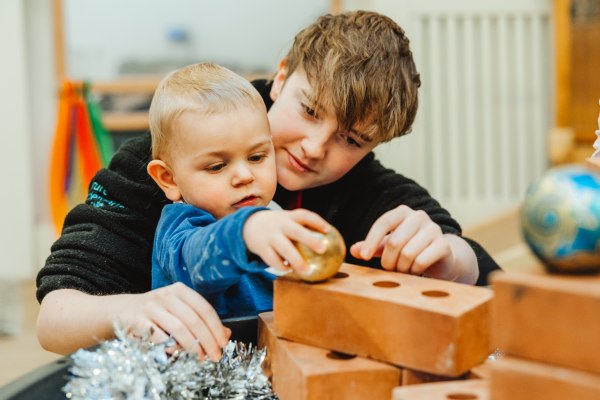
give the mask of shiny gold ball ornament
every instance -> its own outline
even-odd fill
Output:
[[[335,275],[341,266],[344,260],[346,252],[346,248],[344,240],[338,230],[331,226],[329,231],[325,234],[315,231],[311,232],[320,239],[325,245],[327,250],[322,254],[318,254],[308,247],[300,243],[296,243],[296,247],[301,255],[305,260],[307,264],[307,269],[302,273],[294,271],[288,275],[308,282],[318,282],[326,280]]]

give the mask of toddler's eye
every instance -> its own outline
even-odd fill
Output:
[[[248,160],[251,162],[259,162],[263,160],[267,155],[263,153],[259,154],[255,154],[248,157]]]
[[[223,163],[216,163],[218,164],[213,164],[205,168],[209,172],[218,172],[222,170],[225,166],[225,164]]]

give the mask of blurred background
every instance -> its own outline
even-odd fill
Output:
[[[194,62],[213,60],[251,79],[272,76],[296,33],[324,13],[360,9],[374,10],[390,16],[406,30],[421,75],[420,108],[412,134],[377,148],[378,156],[387,166],[420,182],[455,216],[468,234],[481,241],[504,268],[538,266],[519,236],[518,210],[529,183],[553,165],[582,161],[591,155],[600,94],[600,0],[202,0],[3,0],[0,4],[0,116],[3,123],[0,164],[3,192],[0,202],[0,330],[0,385],[32,368],[56,357],[39,349],[32,330],[37,309],[33,281],[57,235],[55,193],[57,155],[52,146],[57,142],[60,102],[68,81],[76,91],[85,90],[85,102],[95,108],[96,123],[101,123],[103,147],[98,162],[101,166],[124,140],[147,130],[147,108],[156,84],[167,71]],[[72,186],[68,207],[86,197],[86,185]]]

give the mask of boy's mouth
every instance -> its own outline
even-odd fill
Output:
[[[294,170],[298,172],[304,173],[305,172],[316,172],[307,165],[302,162],[291,153],[287,151],[288,157],[288,159],[289,163]]]
[[[245,197],[239,201],[233,204],[233,208],[238,208],[250,206],[254,206],[258,204],[259,198],[258,196],[251,195]]]

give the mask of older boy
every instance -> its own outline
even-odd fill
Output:
[[[220,315],[272,310],[272,282],[275,276],[265,270],[266,266],[255,254],[279,268],[283,259],[299,271],[307,266],[291,241],[302,242],[319,252],[323,245],[306,227],[326,232],[329,226],[320,216],[307,210],[283,211],[266,211],[276,189],[275,157],[265,105],[260,95],[248,81],[225,68],[212,64],[195,64],[176,70],[161,81],[153,98],[149,113],[153,158],[147,168],[149,174],[172,203],[164,207],[156,230],[152,263],[152,289],[159,288],[179,281],[193,288],[205,297]],[[162,328],[154,324],[154,332],[160,332]]]
[[[287,209],[302,207],[315,212],[340,230],[347,244],[353,244],[346,259],[353,263],[470,283],[486,284],[488,272],[499,267],[479,245],[460,236],[460,226],[425,190],[413,181],[381,166],[370,151],[379,143],[408,133],[417,110],[417,92],[420,82],[404,31],[390,19],[377,13],[359,12],[323,16],[298,34],[273,81],[253,82],[266,102],[275,152],[278,185],[274,200]],[[168,201],[145,172],[150,156],[150,138],[129,141],[114,157],[109,168],[98,173],[91,188],[102,188],[102,192],[92,194],[107,198],[106,206],[100,208],[87,204],[76,207],[67,217],[62,235],[52,248],[52,253],[38,276],[38,299],[42,301],[38,325],[38,338],[44,347],[52,351],[67,352],[94,342],[94,337],[112,337],[112,320],[117,319],[133,329],[157,324],[170,333],[185,331],[200,342],[205,351],[217,352],[227,335],[215,312],[201,296],[173,285],[149,293],[152,240],[161,209]]]

